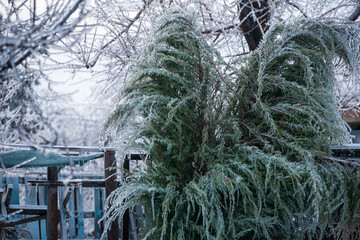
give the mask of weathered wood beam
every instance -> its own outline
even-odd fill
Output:
[[[10,200],[11,194],[13,189],[13,185],[12,184],[8,184],[6,190],[5,194],[2,194],[1,201],[1,212],[3,217],[7,217],[8,213],[7,214],[7,210]]]
[[[20,224],[23,224],[47,218],[46,217],[46,215],[38,215],[40,216],[35,216],[27,218],[20,219],[16,220],[12,220],[3,222],[0,222],[0,228],[9,227],[13,227]]]
[[[73,174],[73,177],[76,179],[72,179],[70,182],[74,183],[72,184],[77,184],[79,183],[75,181],[86,181],[88,180],[83,180],[85,178],[86,179],[90,177],[93,178],[97,178],[96,180],[104,181],[104,175],[93,174],[85,173],[75,173],[77,174]],[[41,184],[42,182],[40,181],[44,181],[46,182],[48,180],[42,179],[38,179],[38,177],[27,177],[28,181],[25,182],[25,177],[21,176],[18,176],[19,181],[19,184],[28,184],[34,183],[32,184],[36,185],[35,183]],[[69,174],[63,174],[59,175],[59,178],[68,178],[69,176]],[[6,185],[6,179],[5,177],[1,179],[0,178],[0,183],[2,182],[3,185]],[[47,173],[45,172],[36,172],[34,174],[42,175]],[[83,179],[77,179],[79,178],[83,178]]]
[[[46,229],[47,239],[52,240],[57,240],[58,234],[58,224],[59,220],[58,207],[58,199],[57,186],[51,186],[51,185],[47,187],[47,220]],[[55,167],[48,167],[47,172],[47,180],[50,182],[55,183],[57,180],[57,168]]]
[[[23,215],[46,215],[47,211],[47,205],[14,205],[10,204],[7,208],[7,211],[10,213],[17,211],[22,210],[20,214]]]
[[[86,180],[80,179],[72,179],[74,180],[70,180],[67,184],[63,184],[65,183],[61,181],[52,182],[45,180],[30,180],[29,179],[28,184],[32,185],[41,186],[70,186],[74,187],[80,185],[83,187],[90,187],[98,188],[105,187],[105,179],[90,179]]]
[[[62,204],[63,208],[66,209],[67,204],[69,200],[74,189],[73,187],[72,187],[68,189],[66,195],[65,193],[65,197]]]
[[[117,167],[115,156],[115,151],[105,151],[104,161],[105,175],[105,194],[107,199],[113,191],[118,187],[116,179],[116,165]],[[119,238],[119,224],[118,219],[115,219],[111,224],[110,228],[107,232],[107,239],[112,240],[118,240]]]
[[[115,148],[111,147],[99,148],[101,147],[93,146],[69,146],[49,145],[37,145],[31,146],[33,145],[18,144],[4,143],[0,143],[0,146],[15,148],[28,149],[36,149],[40,148],[51,149],[66,150],[70,151],[87,152],[98,152],[115,151]]]

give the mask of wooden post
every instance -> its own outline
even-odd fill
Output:
[[[112,191],[113,191],[117,188],[116,175],[116,165],[115,152],[113,151],[105,151],[105,161],[104,165],[105,169],[105,189],[106,199],[110,195]],[[115,219],[111,224],[111,229],[107,231],[107,238],[110,240],[118,240],[119,238],[119,226],[118,219]],[[110,167],[115,169],[109,169]]]
[[[128,240],[129,238],[129,234],[130,234],[129,230],[130,224],[130,220],[129,209],[127,209],[124,214],[122,220],[122,240]],[[126,155],[123,165],[123,169],[129,171],[130,167],[130,162],[128,156],[129,155]]]
[[[52,240],[57,240],[58,234],[58,224],[59,220],[58,211],[58,201],[57,190],[57,186],[53,185],[50,184],[47,189],[47,220],[46,229],[47,239]],[[55,183],[57,180],[57,168],[55,167],[48,167],[47,170],[47,180],[51,183]]]

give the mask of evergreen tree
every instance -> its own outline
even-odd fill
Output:
[[[115,217],[123,214],[127,208],[140,204],[146,208],[146,216],[143,220],[147,239],[321,239],[330,235],[345,239],[353,237],[353,231],[357,226],[359,210],[357,171],[326,160],[330,153],[329,145],[345,143],[349,138],[346,128],[335,108],[334,97],[334,68],[341,66],[355,70],[358,60],[358,40],[353,29],[335,24],[301,20],[289,25],[276,25],[269,29],[258,49],[249,56],[226,65],[202,37],[194,15],[175,8],[159,21],[154,30],[153,36],[133,72],[132,79],[123,90],[117,107],[104,126],[108,131],[115,130],[122,142],[126,140],[121,149],[125,153],[137,150],[146,154],[147,169],[145,173],[127,176],[127,182],[117,189],[108,200],[112,205],[106,210],[107,228]]]

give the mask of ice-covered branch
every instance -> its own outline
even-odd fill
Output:
[[[17,33],[13,37],[4,36],[0,36],[0,41],[1,55],[6,54],[2,58],[6,61],[1,61],[0,66],[0,73],[19,65],[31,55],[40,49],[46,48],[57,40],[59,40],[59,36],[49,41],[50,37],[60,34],[61,37],[65,36],[75,25],[72,23],[67,26],[63,26],[80,7],[84,0],[78,0],[68,8],[61,12],[57,12],[53,13],[46,19],[35,26],[32,22],[26,20],[22,23],[29,26],[23,28],[28,30],[22,33],[19,29]],[[76,24],[84,15],[81,8],[79,15],[73,19]],[[70,6],[70,1],[65,4]],[[54,17],[55,21],[51,21]],[[48,22],[51,24],[46,24]]]

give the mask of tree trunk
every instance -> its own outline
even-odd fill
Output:
[[[240,21],[240,28],[244,35],[250,50],[251,51],[255,50],[258,46],[263,37],[264,33],[268,30],[269,26],[267,23],[270,19],[271,12],[270,11],[269,0],[240,0],[238,4],[239,17]]]

